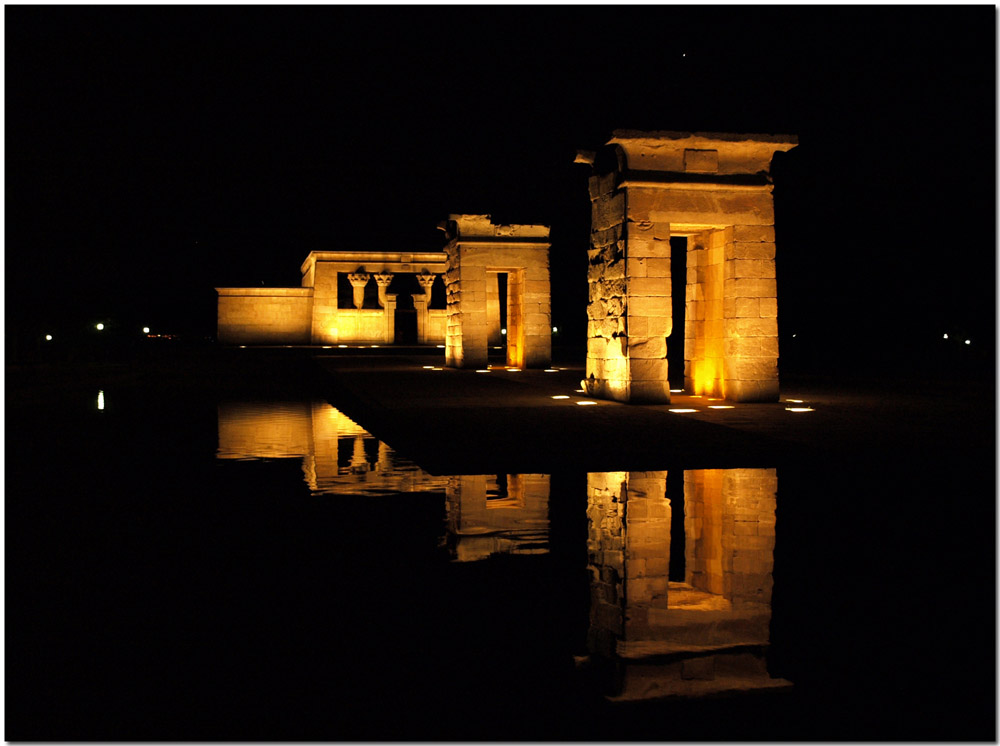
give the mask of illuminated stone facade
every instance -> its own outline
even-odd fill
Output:
[[[769,677],[763,652],[769,642],[777,480],[774,469],[687,470],[683,474],[683,502],[670,496],[666,471],[592,473],[588,475],[588,548],[591,579],[591,609],[588,645],[592,657],[610,671],[609,692],[614,698],[639,699],[672,696],[692,696],[787,685],[786,681]],[[683,551],[672,551],[672,541],[683,542]]]
[[[441,252],[311,252],[301,266],[302,288],[218,288],[218,341],[224,344],[281,344],[326,345],[342,343],[369,343],[392,344],[395,340],[397,295],[388,291],[396,275],[415,275],[416,287],[412,297],[416,320],[416,344],[439,344],[444,342],[447,311],[443,308],[431,308],[431,293],[435,279],[444,273],[446,256]],[[342,277],[347,279],[351,292],[350,296],[341,298]]]
[[[453,368],[486,367],[489,345],[498,340],[500,305],[499,276],[506,278],[506,328],[507,365],[514,367],[547,367],[551,361],[551,303],[548,252],[549,227],[539,225],[495,225],[488,215],[452,215],[440,226],[448,238],[445,280],[448,314],[446,337],[446,363]]]
[[[740,401],[776,401],[778,397],[778,348],[773,199],[769,168],[774,153],[794,148],[798,140],[790,136],[618,131],[598,154],[580,154],[577,160],[593,164],[589,188],[593,206],[589,270],[587,390],[590,395],[628,402],[669,403],[667,344],[681,335],[673,335],[671,237],[683,237],[687,244],[684,345],[686,392]]]

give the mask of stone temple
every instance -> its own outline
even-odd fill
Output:
[[[446,363],[453,367],[485,367],[490,347],[506,347],[506,364],[512,367],[547,367],[551,361],[551,317],[548,225],[494,225],[489,215],[452,214],[440,226],[449,242],[441,252],[312,251],[301,266],[302,282],[299,288],[218,288],[218,341],[224,344],[277,345],[392,344],[398,342],[446,345]],[[401,291],[412,308],[398,309]],[[408,330],[401,322],[406,313],[414,322]],[[412,339],[398,339],[405,331]]]
[[[620,129],[598,153],[579,152],[577,161],[593,165],[588,187],[593,208],[589,261],[588,346],[585,388],[590,395],[626,402],[669,403],[667,345],[680,337],[673,333],[671,238],[682,238],[686,246],[686,276],[682,291],[684,295],[684,388],[687,393],[744,402],[778,400],[778,351],[774,216],[770,164],[775,153],[796,147],[794,136],[630,131]]]

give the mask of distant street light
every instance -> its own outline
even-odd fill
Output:
[[[103,323],[98,323],[96,324],[96,328],[99,332],[100,331],[104,330],[105,327]]]
[[[502,335],[506,335],[507,333],[507,329],[505,328],[503,328],[500,330]]]
[[[46,334],[45,337],[46,341],[51,341],[53,338],[51,334]]]
[[[150,329],[148,326],[142,328],[143,333],[148,334],[150,333]]]

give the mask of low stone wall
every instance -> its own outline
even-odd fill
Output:
[[[217,339],[222,344],[310,344],[313,300],[311,288],[219,288]]]

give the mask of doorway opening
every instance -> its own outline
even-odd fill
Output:
[[[684,389],[685,368],[686,307],[688,236],[681,235],[670,237],[671,258],[670,262],[671,280],[671,296],[672,330],[667,339],[668,378],[670,390]]]

